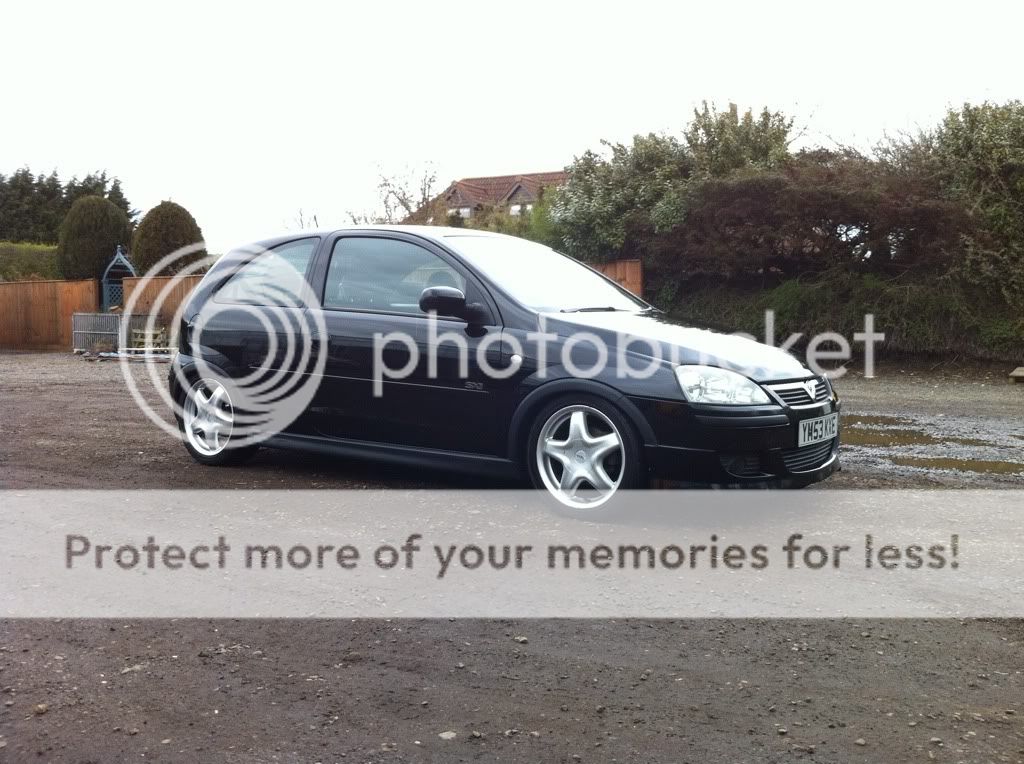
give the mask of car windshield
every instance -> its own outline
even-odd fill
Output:
[[[523,305],[542,312],[619,310],[635,312],[650,307],[576,261],[545,246],[527,240],[510,237],[467,235],[446,236],[447,242],[462,255],[464,259]]]

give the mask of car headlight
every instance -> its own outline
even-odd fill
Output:
[[[754,382],[741,374],[723,368],[694,365],[683,365],[675,368],[675,373],[684,396],[689,402],[714,404],[739,405],[768,404],[770,400],[764,390]]]

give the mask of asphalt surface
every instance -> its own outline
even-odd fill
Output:
[[[0,760],[21,761],[530,761],[1024,761],[1022,621],[824,620],[458,620],[332,621],[297,620],[4,621],[0,629]],[[182,487],[257,488],[484,487],[480,481],[266,451],[242,468],[210,469],[193,464],[181,448],[144,419],[126,394],[118,366],[59,355],[1,355],[0,360],[0,486],[12,489]],[[1002,369],[881,368],[877,380],[851,376],[837,384],[844,399],[844,471],[820,487],[1024,488],[1024,386],[1006,385]]]

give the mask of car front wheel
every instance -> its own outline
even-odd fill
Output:
[[[557,509],[574,516],[595,518],[610,512],[609,502],[618,490],[643,487],[645,474],[640,442],[631,423],[615,406],[595,396],[580,395],[560,398],[544,406],[535,418],[528,441],[527,463],[531,480],[535,488],[547,490],[558,502]]]

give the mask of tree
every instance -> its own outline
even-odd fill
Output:
[[[39,200],[37,196],[36,180],[31,171],[27,167],[16,170],[6,181],[2,208],[0,208],[0,239],[24,242],[37,242],[36,233],[39,227],[40,217]]]
[[[132,209],[130,204],[124,194],[119,179],[114,178],[107,194],[107,198],[126,213],[133,222],[138,215],[138,210]]]
[[[736,104],[730,104],[727,111],[721,113],[704,101],[702,109],[694,111],[694,118],[684,133],[687,147],[699,174],[708,177],[724,177],[737,170],[753,168],[772,169],[785,160],[789,154],[788,143],[793,120],[779,112],[771,112],[765,107],[756,118],[750,108],[740,117]]]
[[[299,230],[315,229],[319,228],[318,218],[315,213],[307,215],[301,207],[297,213],[293,220],[293,225]]]
[[[378,186],[384,211],[384,223],[400,223],[411,219],[418,212],[429,206],[436,196],[437,172],[431,166],[414,175],[410,174],[388,178],[382,175]]]
[[[553,217],[560,223],[568,252],[579,258],[600,261],[618,258],[643,257],[650,253],[654,241],[684,224],[693,192],[710,179],[725,179],[736,173],[765,171],[779,167],[789,157],[788,144],[792,121],[783,114],[763,109],[757,117],[749,108],[741,117],[734,103],[723,113],[704,103],[680,137],[656,134],[636,135],[631,145],[605,143],[608,155],[586,152],[569,167],[570,179],[556,199]]]
[[[877,151],[882,161],[899,174],[929,177],[945,199],[960,203],[970,214],[973,223],[958,241],[963,256],[956,270],[959,277],[991,294],[998,294],[1018,308],[1024,306],[1024,102],[1011,101],[1000,105],[987,102],[977,105],[966,104],[958,110],[949,110],[939,127],[910,137],[900,136],[883,143]]]
[[[53,244],[58,242],[60,223],[76,200],[85,196],[99,196],[107,198],[123,211],[132,222],[137,215],[137,211],[132,209],[121,188],[119,180],[108,178],[105,172],[89,174],[81,181],[74,177],[66,184],[62,184],[55,170],[48,175],[35,175],[25,166],[8,177],[0,176],[0,240]]]
[[[429,224],[432,220],[435,224],[442,219],[446,212],[440,204],[436,187],[437,179],[437,171],[429,165],[422,170],[395,175],[380,174],[378,185],[380,208],[376,213],[357,213],[349,211],[349,216],[354,224],[395,224],[404,223]]]
[[[979,230],[964,238],[966,253],[962,275],[977,285],[998,290],[1009,302],[1024,307],[1024,102],[1012,101],[1002,105],[987,103],[976,106],[965,104],[960,111],[950,111],[934,135],[934,147],[942,181],[948,193],[964,201],[978,218]]]
[[[554,201],[553,216],[562,226],[566,252],[581,259],[595,261],[642,256],[648,251],[651,240],[658,230],[669,228],[681,222],[684,212],[687,184],[695,169],[693,160],[685,146],[672,136],[649,134],[635,136],[631,145],[604,143],[610,154],[605,156],[589,151],[576,158],[569,168],[569,179]]]
[[[74,177],[66,184],[64,191],[64,201],[66,210],[80,197],[89,195],[100,196],[108,199],[124,212],[133,221],[138,212],[131,208],[121,189],[120,182],[117,178],[109,179],[106,170],[86,175],[81,181]]]
[[[63,187],[55,170],[48,176],[39,175],[36,180],[35,199],[36,203],[35,226],[30,241],[41,243],[52,243],[59,234],[60,225],[66,213],[64,202]]]
[[[114,255],[118,245],[126,245],[130,239],[131,226],[126,213],[108,200],[99,196],[82,196],[74,203],[61,223],[58,243],[57,258],[58,267],[63,277],[68,279],[100,277],[108,262]]]
[[[132,241],[131,260],[140,273],[147,272],[163,258],[181,248],[202,243],[203,239],[202,232],[192,215],[183,207],[171,201],[164,201],[146,213],[136,230]],[[188,264],[206,256],[206,251],[203,249],[178,259],[163,269],[159,275],[167,275],[174,274]]]

